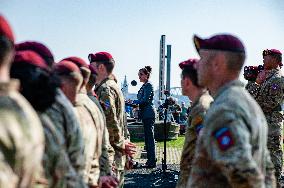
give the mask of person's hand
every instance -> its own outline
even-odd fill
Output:
[[[264,69],[263,71],[261,71],[258,75],[256,79],[256,83],[259,84],[261,84],[265,81],[266,77],[266,73]]]
[[[129,157],[133,157],[136,153],[136,145],[133,143],[127,140],[126,142],[125,140],[125,151],[124,151],[126,155],[131,156]]]
[[[116,178],[112,176],[101,176],[99,180],[99,187],[104,188],[116,188],[118,186],[118,182],[117,178]]]

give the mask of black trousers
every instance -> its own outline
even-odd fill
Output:
[[[146,145],[147,157],[148,161],[147,162],[148,165],[156,164],[155,144],[154,133],[154,128],[155,118],[148,118],[146,119],[142,119],[142,120],[144,127],[145,145]]]

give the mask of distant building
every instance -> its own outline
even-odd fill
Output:
[[[122,89],[121,88],[124,98],[127,99],[128,99],[128,85],[126,76],[125,74],[125,78],[123,83],[121,87]]]

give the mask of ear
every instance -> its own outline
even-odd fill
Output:
[[[213,70],[216,72],[220,72],[224,70],[225,67],[226,69],[226,58],[224,54],[222,53],[217,53],[215,57],[214,56],[213,66]]]

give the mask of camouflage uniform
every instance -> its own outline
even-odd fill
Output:
[[[5,170],[0,172],[0,185],[6,185],[2,187],[12,187],[13,183],[17,187],[33,187],[39,179],[38,179],[43,172],[42,163],[41,165],[44,148],[44,136],[42,126],[36,113],[25,99],[17,91],[19,84],[16,80],[12,80],[8,83],[0,83],[0,160],[0,168]],[[7,182],[5,176],[9,178]]]
[[[116,175],[119,180],[121,186],[123,186],[124,178],[125,157],[123,154],[125,148],[124,129],[125,131],[124,122],[124,99],[122,93],[117,84],[112,78],[108,77],[102,81],[98,86],[97,84],[95,91],[104,110],[106,118],[106,123],[109,134],[109,139],[110,143],[115,150],[115,154],[114,159]]]
[[[70,102],[63,93],[60,89],[58,89],[55,102],[45,113],[48,115],[58,131],[64,136],[64,140],[63,140],[66,151],[72,165],[74,169],[78,175],[82,176],[84,167],[84,158],[83,153],[84,147],[83,140],[79,124],[77,119],[76,119],[72,104]]]
[[[85,148],[84,153],[86,161],[85,164],[84,178],[88,185],[93,186],[98,186],[98,182],[100,175],[100,165],[99,160],[102,153],[102,146],[103,136],[105,129],[105,124],[104,119],[99,109],[85,93],[78,93],[76,99],[75,108],[77,112],[85,143]],[[107,160],[103,168],[101,169],[105,175],[110,175],[110,166]],[[107,153],[105,153],[106,159],[108,159]]]
[[[185,139],[182,153],[181,157],[180,168],[180,173],[178,182],[176,187],[179,188],[186,187],[191,168],[191,164],[194,156],[195,151],[195,147],[198,135],[200,131],[203,127],[203,121],[205,114],[213,100],[211,96],[209,95],[207,91],[204,91],[199,97],[193,105],[192,110],[188,116],[188,124],[185,135]]]
[[[112,165],[114,162],[114,150],[110,144],[109,139],[109,134],[106,125],[106,120],[103,109],[102,108],[99,101],[98,100],[92,93],[87,93],[88,97],[92,100],[99,109],[104,120],[104,128],[102,144],[102,153],[100,157],[100,176],[101,176],[111,175],[113,173],[111,171]],[[108,167],[105,166],[108,164],[110,170],[109,172]]]
[[[54,188],[58,187],[59,188],[66,188],[64,187],[73,188],[71,187],[77,188],[86,187],[85,182],[84,184],[83,179],[78,176],[75,171],[70,162],[63,144],[63,137],[58,131],[53,124],[47,115],[38,113],[44,129],[45,138],[46,142],[45,147],[45,151],[43,159],[43,164],[45,171],[45,175],[48,180],[49,186]]]
[[[190,177],[187,186],[192,188],[196,187],[200,188],[205,187],[217,188],[224,187],[239,187],[237,188],[250,187],[260,188],[269,187],[275,187],[275,181],[274,170],[267,147],[267,124],[264,115],[259,106],[245,90],[241,81],[233,81],[219,89],[214,97],[214,101],[208,111],[204,120],[204,127],[200,133],[197,142],[195,156],[192,166]]]
[[[251,94],[256,100],[261,107],[265,115],[268,125],[268,141],[267,145],[270,152],[271,158],[275,168],[276,179],[280,180],[282,170],[283,162],[283,119],[283,113],[281,109],[281,105],[283,104],[284,94],[283,95],[284,89],[284,79],[281,75],[280,70],[274,69],[267,72],[266,79],[263,83],[259,85],[253,82],[249,82],[246,87]],[[280,187],[280,185],[277,186]]]

